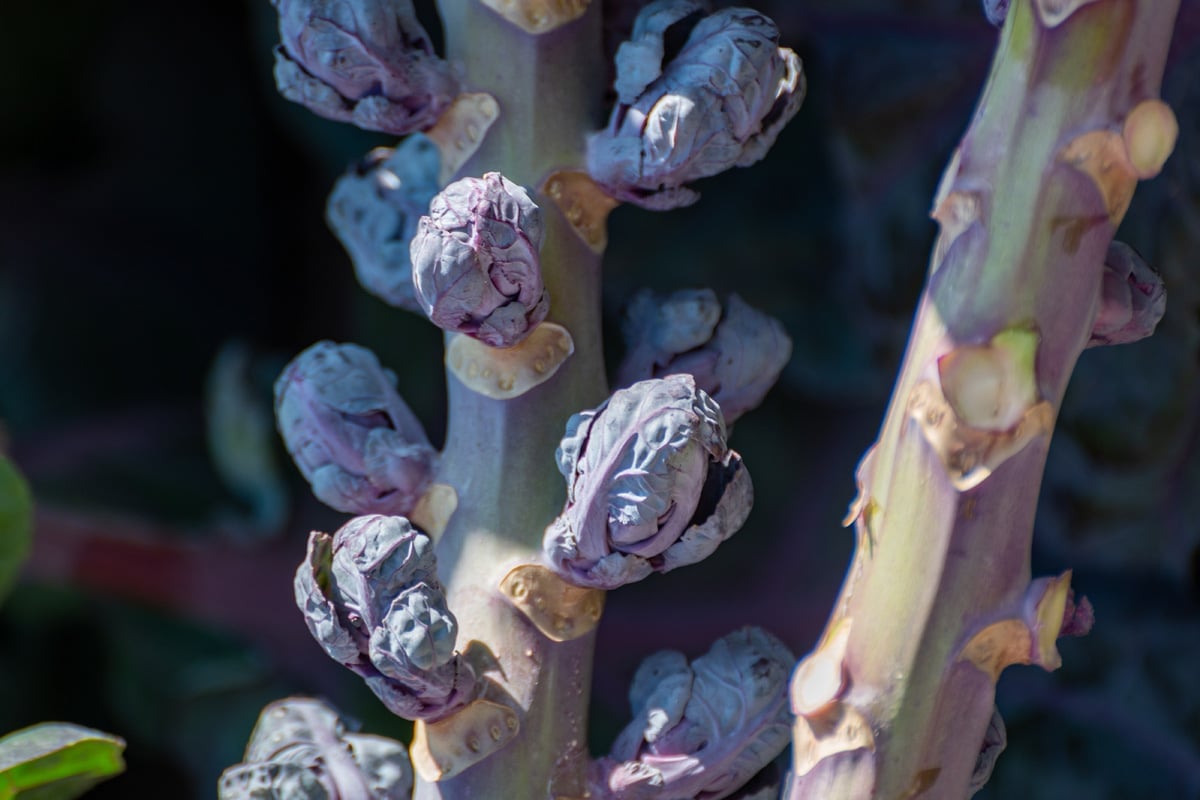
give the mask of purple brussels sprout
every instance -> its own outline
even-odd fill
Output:
[[[413,776],[405,744],[383,737],[350,732],[336,710],[322,701],[299,697],[291,697],[268,705],[262,712],[249,740],[243,762],[224,770],[218,785],[219,800],[250,800],[254,798],[293,798],[297,800],[400,800],[411,795]]]
[[[411,0],[271,0],[279,15],[280,46],[276,48],[275,80],[282,95],[322,117],[352,123],[364,129],[399,135],[430,128],[459,93],[459,82],[450,65],[435,55],[431,41],[418,20]]]
[[[289,451],[319,500],[338,510],[349,513],[406,513],[413,508],[429,483],[435,454],[420,424],[395,391],[395,375],[382,368],[372,352],[356,345],[321,341],[301,353],[285,369],[275,384],[275,404],[277,424]]]
[[[311,633],[329,655],[360,676],[391,712],[408,719],[438,720],[473,699],[475,673],[456,651],[457,621],[447,608],[443,588],[438,580],[432,541],[402,517],[375,515],[353,518],[332,536],[316,531],[310,535],[307,558],[295,575],[295,597]]]
[[[764,157],[780,131],[798,110],[806,90],[801,65],[794,51],[778,47],[779,33],[771,19],[747,8],[726,8],[705,17],[705,5],[693,0],[659,0],[646,6],[636,19],[631,39],[620,46],[616,57],[618,98],[607,127],[588,138],[587,164],[590,175],[615,198],[653,209],[667,209],[692,204],[700,195],[686,184],[736,166],[749,166]],[[685,38],[682,48],[667,61],[670,40]]]
[[[393,306],[418,312],[422,309],[416,298],[411,269],[410,248],[420,217],[428,211],[430,203],[439,190],[440,153],[434,142],[423,134],[415,134],[405,139],[397,148],[377,148],[336,182],[327,205],[327,221],[349,254],[359,282],[367,291]]]
[[[428,216],[421,218],[410,248],[417,300],[434,323],[445,330],[463,333],[494,347],[509,347],[523,340],[548,313],[549,295],[542,282],[539,253],[544,237],[543,214],[524,189],[494,171],[479,178],[463,178],[449,185],[433,199]]]
[[[1161,276],[1151,268],[1133,248],[1120,241],[1112,241],[1109,247],[1102,273],[1099,307],[1088,347],[1104,345],[1130,343],[1146,338],[1153,333],[1165,312],[1166,290]]]
[[[782,642],[759,628],[747,627],[717,640],[708,653],[689,664],[683,653],[662,650],[643,661],[634,678],[629,695],[634,718],[615,740],[610,756],[599,760],[593,770],[593,794],[598,797],[635,798],[650,800],[718,800],[732,795],[775,758],[790,744],[792,719],[786,688],[795,657]]]
[[[791,341],[778,321],[750,307],[735,294],[730,296],[724,310],[712,290],[681,290],[666,296],[645,290],[635,295],[627,311],[624,332],[628,351],[618,371],[617,382],[623,386],[643,379],[674,374],[692,374],[697,384],[717,402],[728,425],[758,405],[776,381],[791,355]]]
[[[676,375],[640,382],[618,391],[597,409],[572,415],[556,455],[560,471],[567,480],[567,500],[561,515],[547,528],[543,548],[550,565],[570,582],[581,586],[609,589],[704,559],[743,524],[752,502],[752,487],[739,455],[726,446],[726,430],[720,409],[689,375]]]

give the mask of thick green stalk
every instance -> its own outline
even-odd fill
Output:
[[[859,537],[855,557],[821,644],[798,668],[792,687],[797,711],[795,771],[790,798],[964,798],[993,709],[995,677],[1010,662],[1058,666],[1053,644],[1062,622],[1066,582],[1030,585],[1030,548],[1035,507],[1051,429],[1075,361],[1089,338],[1098,307],[1102,263],[1137,179],[1158,170],[1141,155],[1130,115],[1158,113],[1157,94],[1178,2],[1173,0],[1018,0],[1009,11],[992,71],[974,119],[949,166],[934,206],[941,228],[907,354],[878,440],[859,467],[860,496],[853,514]]]
[[[512,567],[537,561],[545,528],[562,509],[566,489],[553,457],[569,414],[600,403],[606,392],[600,336],[600,256],[582,242],[550,199],[541,193],[534,196],[546,215],[546,239],[541,254],[543,276],[551,297],[549,320],[569,329],[576,349],[552,378],[517,398],[497,401],[476,393],[449,372],[449,428],[436,481],[454,487],[458,505],[437,545],[440,575],[459,624],[459,644],[494,683],[489,696],[518,711],[519,733],[498,751],[456,775],[435,782],[419,780],[416,798],[582,797],[586,764],[586,716],[594,641],[593,633],[559,644],[544,636],[498,591],[502,580]],[[485,91],[496,97],[501,114],[460,174],[477,176],[495,170],[534,192],[555,169],[581,168],[585,133],[598,127],[603,75],[599,3],[595,3],[578,19],[543,35],[528,34],[475,0],[446,0],[439,4],[445,26],[449,58],[464,65],[468,91]]]

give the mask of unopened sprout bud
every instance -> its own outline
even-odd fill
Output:
[[[509,347],[523,340],[548,313],[549,295],[542,282],[539,253],[544,237],[542,212],[524,189],[492,171],[481,178],[468,177],[452,183],[433,199],[428,215],[421,218],[410,248],[417,300],[434,323],[445,330],[463,333],[494,347]]]
[[[571,583],[606,590],[641,579],[655,571],[663,572],[702,560],[743,524],[752,502],[752,487],[739,455],[727,447],[725,425],[719,408],[690,375],[673,375],[666,378],[643,381],[619,391],[597,409],[576,414],[570,420],[557,454],[559,469],[567,481],[567,500],[561,515],[547,528],[543,550],[552,567]]]
[[[629,695],[635,718],[616,738],[610,756],[601,760],[593,774],[598,796],[684,798],[723,798],[731,795],[777,756],[790,742],[791,720],[787,699],[787,679],[795,657],[782,642],[759,628],[744,628],[717,641],[707,654],[690,663],[680,652],[664,651],[647,658],[639,668]]]
[[[289,451],[319,500],[338,510],[350,513],[405,513],[412,509],[428,485],[435,455],[419,422],[394,390],[395,375],[383,369],[372,352],[356,345],[321,341],[304,351],[286,367],[274,386],[277,424]]]
[[[616,59],[618,100],[607,127],[589,137],[587,159],[589,174],[615,198],[658,210],[692,204],[699,196],[687,184],[736,166],[748,166],[763,158],[781,130],[799,108],[805,89],[801,63],[793,51],[778,46],[779,33],[771,19],[746,8],[728,8],[701,18],[702,5],[691,0],[659,0],[645,7],[636,19],[631,39],[620,47]],[[665,64],[666,42],[687,35],[678,53]]]
[[[367,291],[393,306],[419,312],[421,308],[416,299],[411,270],[410,247],[420,217],[426,213],[439,188],[440,157],[436,144],[422,134],[412,134],[395,149],[379,147],[337,181],[327,204],[327,221],[349,254],[358,280]]]
[[[1135,342],[1151,335],[1165,312],[1166,290],[1161,276],[1150,267],[1135,250],[1118,240],[1110,244],[1106,257],[1101,281],[1100,302],[1088,347]]]
[[[367,800],[398,800],[411,796],[413,777],[406,747],[401,743],[384,737],[353,733],[330,705],[315,699],[293,697],[269,704],[262,712],[249,740],[243,762],[224,771],[218,785],[219,800],[248,800],[266,798],[288,798],[292,800],[345,800],[352,797]]]
[[[295,597],[311,633],[330,656],[358,674],[393,713],[408,719],[438,720],[473,699],[475,674],[456,652],[457,622],[446,606],[444,591],[438,579],[432,541],[403,518],[375,515],[354,518],[331,536],[318,532],[311,533],[307,559],[295,573]]]
[[[618,385],[628,385],[638,380],[672,374],[691,374],[699,387],[717,401],[728,424],[759,404],[776,381],[791,355],[791,341],[778,321],[750,307],[736,295],[730,296],[723,309],[711,290],[681,290],[665,297],[646,290],[635,295],[627,312],[624,330],[628,351],[618,371]]]
[[[281,43],[276,49],[275,77],[278,88],[287,99],[301,104],[322,117],[352,123],[364,129],[399,135],[431,127],[460,90],[451,66],[435,55],[431,41],[418,20],[410,0],[271,0],[278,12]]]

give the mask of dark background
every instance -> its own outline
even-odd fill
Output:
[[[36,550],[24,580],[0,612],[0,733],[46,719],[71,720],[126,737],[129,772],[94,792],[96,797],[212,797],[219,770],[237,761],[260,707],[291,692],[323,693],[375,732],[407,738],[407,729],[312,642],[291,602],[291,578],[309,528],[333,529],[339,517],[314,502],[268,427],[219,458],[270,464],[237,483],[223,481],[205,438],[205,387],[218,351],[246,356],[220,391],[241,399],[245,419],[266,419],[272,378],[287,359],[319,338],[365,343],[400,374],[400,390],[437,441],[444,424],[440,336],[430,324],[378,302],[356,286],[346,257],[323,223],[324,195],[345,165],[385,139],[316,118],[276,96],[270,74],[275,21],[267,1],[8,3],[0,15],[0,444],[31,480],[39,505]],[[705,181],[699,205],[661,215],[623,206],[612,216],[604,298],[611,359],[618,358],[621,305],[639,287],[711,286],[779,316],[795,343],[793,359],[764,406],[738,422],[733,440],[755,477],[757,503],[748,525],[706,563],[612,593],[601,628],[592,715],[598,752],[627,717],[624,690],[640,658],[665,645],[698,656],[713,639],[749,622],[769,627],[801,655],[820,632],[850,556],[852,536],[838,524],[853,493],[853,467],[882,419],[935,232],[927,212],[937,179],[982,87],[996,35],[972,0],[759,1],[806,63],[810,96],[765,163]],[[1053,448],[1037,524],[1035,574],[1075,569],[1074,585],[1096,605],[1097,626],[1088,638],[1060,643],[1066,665],[1055,675],[1024,667],[1006,672],[998,692],[1011,739],[987,793],[992,798],[1200,798],[1200,555],[1200,296],[1196,273],[1200,236],[1200,0],[1185,0],[1163,93],[1181,118],[1180,144],[1164,175],[1140,188],[1121,236],[1164,273],[1171,295],[1159,334],[1144,343],[1085,352],[1073,381]]]

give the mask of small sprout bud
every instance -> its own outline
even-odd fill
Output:
[[[556,455],[569,492],[564,510],[545,532],[544,551],[551,565],[573,584],[608,589],[642,579],[654,571],[665,572],[703,559],[743,524],[752,502],[752,491],[739,455],[726,446],[726,428],[719,408],[690,375],[677,375],[642,382],[617,392],[597,409],[576,414],[567,423],[566,433]]]
[[[341,798],[361,798],[365,800],[398,800],[409,797],[412,790],[413,776],[405,746],[399,742],[382,737],[348,732],[346,724],[332,707],[315,699],[292,697],[269,705],[263,710],[249,740],[243,762],[226,770],[220,778],[218,792],[220,800],[250,800],[254,798],[293,798],[297,800],[325,800]]]
[[[1123,137],[1131,163],[1139,178],[1147,179],[1158,175],[1174,148],[1179,132],[1178,122],[1170,106],[1160,100],[1153,99],[1141,102],[1130,111],[1123,126]]]
[[[1054,408],[1048,400],[1039,400],[1035,369],[1036,352],[1039,338],[1036,332],[1015,328],[1000,332],[986,345],[962,345],[937,360],[938,379],[919,381],[909,397],[908,412],[919,424],[926,440],[940,458],[953,485],[959,491],[969,491],[984,482],[997,467],[1019,452],[1036,438],[1048,434],[1054,424]]]
[[[688,205],[699,197],[687,184],[737,166],[748,166],[763,158],[782,128],[797,111],[806,91],[800,62],[794,52],[778,46],[779,33],[771,19],[746,8],[729,8],[702,17],[703,6],[691,0],[659,0],[646,6],[636,18],[631,40],[621,45],[616,58],[618,101],[607,128],[590,136],[588,144],[588,171],[614,198],[659,210]],[[680,52],[665,64],[666,42],[678,32],[688,34]]]
[[[492,171],[481,178],[464,178],[449,185],[433,199],[428,216],[422,217],[411,245],[414,282],[418,301],[434,323],[445,330],[464,333],[494,347],[510,347],[521,341],[548,313],[549,295],[542,283],[539,254],[544,235],[541,211],[524,189]]]
[[[346,513],[405,513],[411,510],[427,486],[435,455],[419,422],[394,390],[395,375],[383,369],[372,352],[356,345],[321,341],[304,351],[285,368],[275,385],[276,421],[289,452],[321,502]]]
[[[593,780],[602,784],[595,793],[601,796],[682,798],[723,798],[733,793],[777,756],[789,743],[791,719],[787,702],[787,677],[794,657],[780,641],[759,628],[744,628],[717,641],[708,653],[689,664],[684,654],[667,650],[648,657],[639,668],[629,694],[635,718],[616,738],[610,756],[599,761]]]
[[[1166,289],[1160,275],[1147,265],[1137,252],[1122,242],[1114,241],[1110,244],[1105,261],[1101,283],[1099,308],[1088,346],[1130,343],[1147,337],[1153,333],[1165,311]]]
[[[1012,428],[1039,399],[1035,373],[1035,360],[1040,337],[1036,332],[1018,329],[1010,329],[997,334],[988,344],[980,346],[963,345],[938,359],[938,370],[943,393],[960,421],[973,428],[992,431],[1004,431]]]
[[[672,374],[691,374],[699,387],[710,395],[720,406],[726,422],[730,424],[747,411],[757,407],[778,377],[791,354],[791,341],[778,321],[750,307],[735,294],[728,299],[723,313],[714,293],[709,290],[682,290],[665,297],[648,291],[639,292],[630,303],[624,330],[628,351],[618,371],[617,384],[628,385],[638,380]]]
[[[444,593],[436,574],[436,561],[430,539],[414,529],[404,517],[373,516],[355,517],[332,536],[314,531],[310,537],[307,561],[296,570],[295,595],[311,633],[331,657],[365,679],[369,687],[394,714],[410,719],[438,719],[469,701],[475,688],[474,672],[455,651],[457,622],[446,606]]]
[[[429,37],[418,20],[411,0],[367,0],[358,3],[341,0],[271,0],[278,12],[281,44],[276,50],[275,81],[284,97],[323,117],[351,123],[368,130],[400,135],[430,128],[458,93],[458,81],[449,65],[435,55]]]
[[[410,255],[410,245],[420,219],[439,189],[439,153],[434,143],[422,134],[413,134],[395,148],[376,148],[358,165],[337,181],[327,205],[327,221],[349,254],[359,282],[367,291],[393,306],[420,312],[413,284]]]
[[[831,708],[847,689],[847,679],[844,661],[851,628],[851,619],[842,619],[814,652],[805,657],[797,665],[791,681],[791,708],[795,714],[814,719]]]

